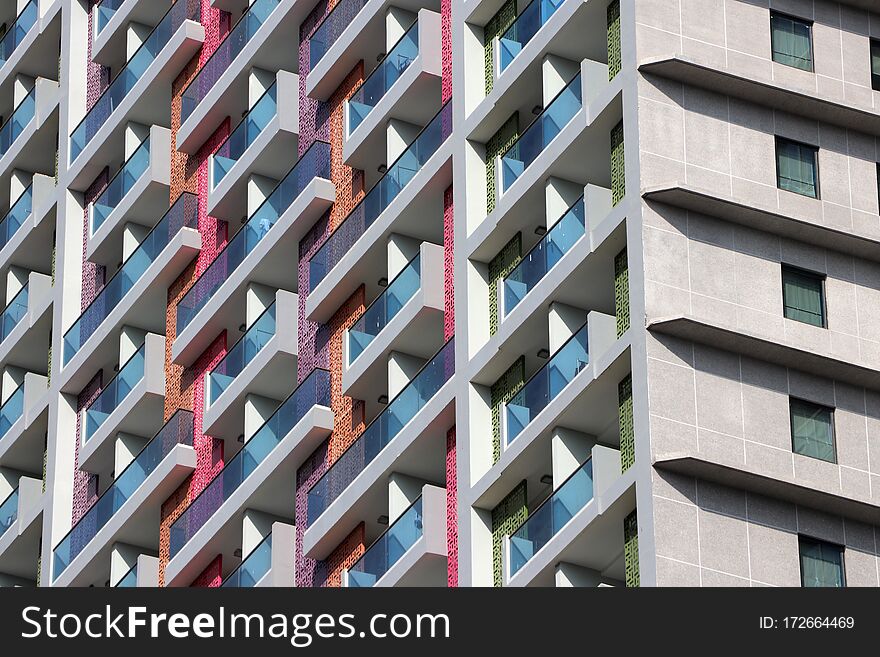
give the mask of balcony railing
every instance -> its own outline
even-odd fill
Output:
[[[36,86],[35,84],[14,110],[12,114],[0,128],[0,157],[4,156],[10,149],[15,141],[28,125],[35,118],[36,102]]]
[[[8,530],[13,525],[17,518],[18,514],[19,489],[17,487],[0,505],[0,536]]]
[[[0,407],[0,438],[4,437],[15,423],[21,418],[24,408],[24,384],[21,384]]]
[[[177,445],[193,446],[193,412],[182,409],[177,411],[117,477],[110,486],[71,529],[53,550],[53,576],[56,580],[97,534],[135,493]]]
[[[425,365],[406,386],[366,428],[363,432],[330,467],[307,493],[307,515],[310,526],[400,432],[433,397],[455,373],[454,338],[451,338]]]
[[[108,120],[117,107],[121,104],[180,27],[186,20],[201,21],[201,3],[187,0],[177,0],[115,77],[70,136],[70,163],[74,162],[98,131]]]
[[[88,441],[103,424],[112,412],[116,410],[136,385],[143,379],[145,371],[145,342],[138,349],[119,370],[117,374],[109,381],[85,412],[85,433],[84,440]]]
[[[106,27],[120,7],[126,0],[102,0],[94,9],[95,37]]]
[[[0,66],[9,60],[15,50],[23,40],[36,23],[38,18],[38,5],[37,0],[30,0],[18,15],[12,24],[0,38]]]
[[[29,295],[28,291],[29,287],[27,282],[6,307],[0,316],[0,343],[4,341],[27,313]]]
[[[138,147],[130,157],[116,173],[101,194],[91,205],[90,211],[91,225],[91,233],[94,234],[103,224],[107,218],[118,206],[135,184],[148,169],[150,162],[150,140],[148,136]]]
[[[512,24],[499,39],[500,51],[500,72],[503,72],[506,68],[556,11],[565,0],[532,0]]]
[[[399,194],[445,141],[452,129],[452,104],[448,101],[438,113],[390,167],[387,171],[329,236],[309,261],[309,289],[314,290],[317,286]]]
[[[178,304],[176,324],[178,336],[220,287],[262,240],[281,216],[286,211],[312,180],[319,177],[330,179],[330,147],[327,142],[316,141],[312,145],[242,227],[229,241]]]
[[[238,588],[248,588],[253,587],[268,573],[271,568],[272,544],[272,536],[270,532],[247,556],[238,567],[222,582],[221,587]]]
[[[420,254],[417,254],[370,305],[349,330],[348,334],[349,356],[349,363],[353,362],[379,334],[413,296],[420,287]]]
[[[525,428],[589,363],[588,336],[588,326],[586,322],[572,337],[568,339],[543,367],[534,374],[506,405],[506,441],[508,446]]]
[[[265,460],[292,429],[303,419],[310,409],[317,405],[330,407],[330,374],[327,370],[315,369],[276,410],[271,416],[191,503],[170,527],[170,557],[177,554],[259,465]]]
[[[227,69],[273,12],[282,0],[253,0],[249,7],[212,54],[196,76],[182,92],[181,123],[185,122]]]
[[[234,165],[241,157],[277,114],[277,84],[273,83],[254,105],[213,155],[212,162],[212,184],[215,188]]]
[[[526,255],[504,280],[504,302],[505,314],[509,314],[578,241],[585,233],[585,210],[583,197],[581,197]]]
[[[509,541],[509,575],[514,575],[593,498],[593,481],[592,458],[588,459],[542,503],[511,535]]]
[[[388,571],[423,535],[423,510],[422,497],[420,496],[366,551],[348,572],[348,587],[373,587]]]
[[[6,246],[25,221],[31,215],[33,208],[33,196],[32,185],[29,185],[25,191],[21,194],[0,222],[0,249]]]
[[[214,403],[218,398],[252,361],[263,348],[276,334],[276,304],[273,302],[229,350],[223,358],[209,374],[209,404]]]
[[[366,4],[368,0],[340,0],[322,20],[309,39],[310,69],[312,71],[329,49],[341,35],[344,30],[354,19]]]
[[[64,346],[63,361],[66,365],[115,308],[121,303],[125,296],[140,279],[182,228],[198,229],[198,198],[191,194],[184,192],[105,285],[92,302],[88,305],[79,318],[64,335]]]
[[[503,191],[507,190],[513,183],[562,130],[582,107],[581,76],[579,72],[545,108],[501,157]]]
[[[349,134],[354,131],[384,96],[419,54],[419,36],[418,21],[415,21],[379,64],[369,75],[349,99],[348,126]]]
[[[115,588],[133,588],[137,587],[137,562],[115,585]]]

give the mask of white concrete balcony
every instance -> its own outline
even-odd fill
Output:
[[[188,586],[218,554],[222,554],[224,563],[234,562],[234,552],[240,548],[244,515],[248,510],[286,518],[292,513],[297,469],[333,431],[333,414],[329,407],[330,400],[329,371],[316,369],[306,378],[270,418],[245,444],[193,501],[171,526],[170,558],[165,571],[166,586]]]
[[[177,149],[191,154],[196,152],[214,132],[227,116],[238,117],[247,109],[249,74],[254,68],[272,72],[282,70],[298,73],[298,50],[292,44],[292,35],[298,34],[298,28],[314,7],[308,3],[297,0],[254,0],[202,68],[200,72],[183,91],[181,125],[177,137]]]
[[[24,476],[19,478],[17,487],[5,501],[0,501],[0,579],[13,578],[36,584],[42,527],[42,515],[44,502],[43,483],[40,479]]]
[[[284,71],[278,71],[275,82],[254,105],[210,158],[209,165],[209,185],[207,211],[209,215],[229,221],[236,221],[247,215],[247,188],[250,177],[255,175],[278,181],[287,173],[294,161],[298,142],[299,83],[297,75]]]
[[[126,223],[134,223],[152,228],[157,220],[163,216],[169,207],[171,140],[170,130],[160,126],[151,126],[149,135],[115,174],[102,194],[88,206],[89,224],[86,247],[86,258],[95,263],[112,265],[119,261],[119,257],[122,252],[123,234]]]
[[[192,194],[184,193],[131,254],[72,326],[66,330],[62,343],[60,385],[62,391],[75,394],[81,391],[99,368],[109,373],[118,358],[118,335],[122,326],[134,326],[162,336],[166,329],[165,309],[167,302],[167,290],[194,258],[201,248],[201,237],[198,231],[198,199]]]
[[[32,271],[50,271],[52,266],[52,252],[45,247],[52,242],[52,237],[55,226],[54,196],[56,189],[54,177],[34,173],[30,186],[15,198],[10,199],[9,209],[0,220],[0,275],[5,277],[11,265]]]
[[[48,412],[49,394],[47,377],[29,372],[25,374],[23,383],[18,389],[12,392],[0,408],[0,466],[26,472],[41,472],[43,465],[44,444],[48,423]]]
[[[61,32],[61,4],[53,0],[30,0],[16,13],[18,2],[5,3],[0,20],[8,29],[0,40],[0,97],[11,97],[13,80],[18,73],[24,72],[28,75],[38,77],[57,78],[59,47]]]
[[[205,39],[204,27],[199,23],[200,5],[187,6],[186,0],[177,0],[136,52],[131,57],[70,135],[69,144],[69,180],[72,189],[84,190],[95,180],[107,163],[115,160],[124,150],[126,126],[130,124],[170,126],[171,106],[171,85],[180,72],[200,49]]]
[[[193,413],[180,409],[128,464],[53,550],[52,581],[54,586],[101,586],[110,578],[111,554],[115,544],[122,543],[155,552],[159,546],[158,531],[162,506],[195,469],[196,455],[193,445]],[[145,567],[137,572],[137,580],[149,581],[150,570]],[[141,556],[138,560],[139,567],[145,560]]]
[[[298,298],[296,294],[282,290],[277,290],[274,302],[248,329],[235,344],[230,345],[223,360],[205,375],[205,403],[203,426],[205,434],[228,441],[235,441],[245,430],[245,400],[247,395],[253,394],[272,399],[282,396],[292,385],[292,373],[296,371],[298,348]]]
[[[165,336],[148,333],[142,346],[129,357],[127,361],[121,363],[117,374],[105,383],[101,392],[89,406],[82,411],[82,442],[79,452],[80,469],[87,472],[102,473],[112,471],[114,462],[114,437],[120,433],[142,436],[154,434],[162,424],[165,388]]]
[[[37,272],[30,272],[25,283],[13,298],[7,299],[7,304],[0,316],[0,370],[9,365],[35,372],[46,371],[47,365],[46,349],[49,344],[49,336],[51,329],[52,287],[51,277]]]
[[[431,485],[425,485],[419,498],[390,525],[387,530],[367,548],[365,554],[349,569],[343,570],[343,587],[405,587],[416,586],[443,587],[447,585],[447,489]]]
[[[97,63],[111,67],[126,59],[126,32],[131,22],[144,26],[156,27],[175,0],[103,0],[92,8],[92,60]]]
[[[296,531],[292,524],[281,522],[273,522],[270,533],[263,538],[260,543],[248,552],[237,567],[225,577],[221,585],[225,588],[275,587],[295,587],[295,545]]]
[[[373,403],[378,391],[387,389],[388,359],[391,352],[400,352],[425,359],[430,358],[443,345],[444,281],[444,255],[442,246],[423,241],[417,256],[399,273],[367,308],[361,317],[347,330],[343,339],[343,373],[342,382],[343,394]]]
[[[427,9],[418,11],[418,19],[347,100],[344,107],[345,140],[343,146],[343,158],[346,163],[357,169],[372,170],[385,161],[387,122],[393,118],[414,125],[426,125],[441,107],[441,70],[442,64],[440,15]]]

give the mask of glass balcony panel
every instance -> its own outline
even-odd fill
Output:
[[[222,582],[221,587],[239,588],[254,587],[268,573],[271,567],[272,545],[272,534],[270,533],[252,550],[233,573]]]
[[[31,0],[20,12],[13,23],[0,38],[0,66],[10,59],[14,51],[23,40],[36,23],[38,18],[38,5],[37,0]]]
[[[509,314],[522,300],[577,242],[585,233],[584,201],[582,196],[526,255],[504,281],[504,300],[505,314]]]
[[[506,405],[507,442],[508,446],[523,430],[589,363],[587,324],[584,324],[512,398]]]
[[[344,30],[353,20],[366,4],[367,0],[340,0],[330,12],[323,19],[309,39],[310,69],[312,71],[329,49],[341,35]]]
[[[542,112],[520,136],[516,142],[501,157],[503,190],[506,191],[513,183],[561,131],[582,107],[581,77],[579,72],[556,97],[546,106]]]
[[[186,410],[179,410],[172,417],[147,444],[74,526],[55,548],[53,557],[54,567],[53,577],[57,579],[72,561],[88,544],[140,487],[170,452],[178,445],[193,446],[193,412]]]
[[[69,330],[64,334],[64,346],[63,361],[65,366],[134,286],[182,228],[198,229],[198,198],[191,194],[184,193],[180,197],[105,285]]]
[[[19,136],[35,116],[36,102],[36,84],[22,100],[5,123],[0,128],[0,157],[5,155]]]
[[[29,186],[18,198],[7,213],[0,222],[0,249],[6,246],[27,218],[31,215],[33,202],[32,190],[32,186]]]
[[[201,3],[184,0],[177,0],[123,67],[102,94],[70,136],[70,162],[73,163],[82,151],[143,76],[185,20],[201,21]]]
[[[0,317],[0,342],[6,339],[13,330],[27,313],[29,296],[27,283],[25,284],[3,311]]]
[[[517,55],[556,11],[564,0],[532,0],[503,35],[499,38],[500,54],[500,72],[504,71]]]
[[[149,167],[150,159],[150,141],[148,136],[140,145],[110,181],[105,189],[93,203],[91,209],[91,229],[92,235],[99,229]]]
[[[230,240],[179,303],[177,309],[177,332],[178,336],[212,297],[221,286],[260,242],[281,216],[314,178],[330,178],[330,147],[327,142],[317,141],[304,154],[266,200],[251,216],[246,223]]]
[[[133,588],[137,587],[137,563],[115,584],[115,588]]]
[[[515,574],[593,498],[593,482],[592,459],[588,458],[557,490],[534,511],[520,527],[511,534],[509,544],[510,575]]]
[[[95,34],[98,35],[108,24],[125,0],[102,0],[102,2],[96,6],[94,11],[95,29]]]
[[[145,342],[120,369],[118,373],[109,381],[85,412],[86,420],[85,435],[84,440],[88,441],[103,424],[112,412],[117,409],[122,402],[136,385],[143,379],[145,368]]]
[[[271,306],[265,310],[240,339],[229,349],[224,357],[209,374],[210,388],[209,404],[215,401],[276,334],[276,306],[274,301]]]
[[[0,438],[6,435],[11,428],[15,423],[23,415],[24,395],[24,386],[23,384],[18,387],[0,408]]]
[[[453,337],[439,351],[416,375],[409,383],[367,427],[357,439],[333,464],[308,492],[307,501],[308,524],[312,524],[396,436],[435,395],[455,372],[454,339]]]
[[[248,9],[236,23],[195,77],[182,93],[181,124],[185,121],[209,92],[239,54],[250,41],[280,3],[281,0],[253,0]]]
[[[0,505],[0,536],[8,530],[17,519],[18,509],[19,490],[17,487]]]
[[[373,587],[388,571],[423,535],[423,510],[421,495],[366,551],[362,557],[353,565],[348,574],[348,587]]]
[[[418,22],[415,22],[349,99],[349,133],[353,132],[373,109],[419,54]]]
[[[270,87],[249,111],[247,115],[238,125],[215,153],[212,158],[213,174],[213,186],[216,187],[234,165],[241,157],[277,114],[277,86],[274,82]]]
[[[353,362],[379,334],[413,296],[420,287],[420,255],[416,255],[371,304],[349,330],[348,334],[349,342],[349,363]]]
[[[253,436],[245,443],[243,447],[223,468],[170,527],[170,553],[172,558],[183,547],[266,457],[303,418],[310,409],[317,405],[330,406],[330,375],[327,370],[315,369],[293,392]]]
[[[338,226],[309,261],[309,289],[314,290],[317,286],[383,212],[444,142],[451,132],[452,122],[452,105],[448,101],[439,112]]]

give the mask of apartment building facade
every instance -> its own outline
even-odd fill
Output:
[[[4,0],[0,5],[0,271],[6,283],[0,349],[0,586],[878,586],[880,509],[880,129],[880,8],[871,0],[174,0]]]

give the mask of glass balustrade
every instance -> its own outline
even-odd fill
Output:
[[[20,419],[23,414],[24,406],[24,384],[21,384],[0,407],[0,438],[4,437],[16,422]]]
[[[101,33],[122,5],[127,0],[103,0],[94,8],[95,34],[96,36]]]
[[[562,130],[582,107],[581,76],[579,72],[566,86],[544,109],[540,114],[501,157],[502,179],[502,188],[505,192],[513,183]]]
[[[137,588],[137,563],[115,584],[115,588]]]
[[[101,227],[109,215],[114,211],[140,178],[142,177],[149,167],[150,161],[150,140],[148,136],[139,146],[112,178],[102,193],[90,206],[91,230],[92,235]]]
[[[30,184],[25,191],[21,194],[0,222],[0,249],[6,246],[32,212],[33,208],[33,196],[32,187]]]
[[[273,302],[229,350],[223,358],[208,375],[209,383],[209,405],[215,402],[219,397],[241,373],[244,369],[276,334],[276,304]]]
[[[85,412],[85,431],[84,440],[88,442],[106,420],[119,406],[125,399],[134,387],[143,379],[145,371],[145,342],[139,348],[120,369],[118,373],[109,381]]]
[[[330,375],[327,370],[315,369],[309,375],[277,409],[271,416],[191,503],[170,527],[170,554],[173,558],[241,485],[315,405],[330,407]]]
[[[0,66],[10,59],[13,53],[36,23],[38,18],[38,5],[37,0],[30,0],[20,12],[15,20],[3,34],[0,38]]]
[[[277,86],[274,82],[271,87],[265,92],[217,150],[212,157],[212,184],[215,188],[223,179],[229,171],[274,118],[277,114]]]
[[[348,347],[349,363],[353,362],[379,334],[413,296],[420,287],[421,282],[420,273],[420,255],[416,255],[371,304],[348,331]]]
[[[454,342],[453,337],[426,364],[407,385],[366,428],[363,432],[330,467],[308,492],[307,499],[308,524],[312,524],[399,433],[434,396],[455,373]]]
[[[445,141],[451,132],[452,124],[452,104],[448,101],[429,123],[338,226],[309,261],[309,289],[314,290],[317,286],[399,194]]]
[[[103,125],[107,122],[114,111],[125,99],[155,60],[186,19],[201,22],[201,3],[187,0],[177,0],[122,68],[71,134],[70,139],[70,162],[73,163]]]
[[[221,587],[238,588],[248,588],[253,587],[268,573],[271,568],[272,544],[272,534],[269,533],[245,558],[236,570],[232,573],[222,582]]]
[[[508,446],[525,428],[589,363],[588,338],[588,328],[586,322],[549,360],[544,366],[534,374],[506,405],[506,441]]]
[[[282,215],[299,196],[308,184],[316,178],[330,179],[330,147],[327,142],[317,141],[312,144],[290,171],[242,227],[229,241],[178,304],[176,324],[178,336],[244,260],[262,240]]]
[[[310,70],[313,70],[329,49],[338,39],[346,28],[366,4],[367,0],[340,0],[322,20],[309,39]]]
[[[366,551],[348,572],[348,587],[373,587],[424,534],[422,497],[420,496]]]
[[[198,229],[198,199],[194,194],[184,193],[180,197],[103,287],[77,320],[65,334],[63,341],[63,361],[65,366],[96,331],[113,310],[119,305],[126,295],[143,276],[182,228]]]
[[[509,314],[538,283],[585,234],[585,213],[583,197],[582,196],[523,258],[504,280],[503,292],[505,314]]]
[[[556,11],[564,0],[532,0],[499,39],[500,53],[500,72],[504,71],[519,53]]]
[[[0,342],[4,341],[27,313],[29,294],[29,285],[26,283],[5,308],[0,316]]]
[[[122,471],[108,488],[94,503],[53,550],[53,576],[56,580],[97,534],[138,490],[166,457],[179,445],[193,446],[193,412],[182,409],[177,411],[146,445]]]
[[[5,156],[12,146],[28,125],[35,118],[36,102],[36,85],[34,85],[14,110],[12,114],[0,128],[0,157]]]
[[[0,536],[8,530],[15,522],[18,516],[18,510],[19,490],[17,487],[0,505]]]
[[[271,15],[281,0],[253,0],[248,8],[217,47],[195,77],[183,91],[181,110],[181,123],[185,122],[252,38]]]
[[[513,576],[543,547],[581,510],[593,499],[593,482],[592,459],[588,459],[542,503],[534,512],[530,513],[525,522],[512,533],[509,539],[509,575]]]
[[[419,39],[418,22],[415,22],[394,46],[352,95],[348,102],[348,132],[352,133],[385,95],[419,54]]]

